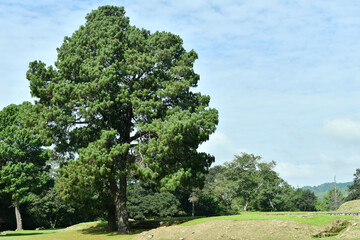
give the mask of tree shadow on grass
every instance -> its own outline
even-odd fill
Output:
[[[192,219],[193,218],[183,218],[185,219],[167,220],[141,220],[129,221],[131,234],[137,234],[157,228],[161,226],[166,226],[177,225],[188,221]],[[108,231],[106,223],[100,223],[95,226],[94,226],[87,228],[81,230],[83,234],[99,235],[103,235],[105,234],[109,236],[113,236],[118,234],[117,233],[116,231],[112,232]]]
[[[82,233],[86,234],[97,235],[101,235],[105,234],[110,236],[115,235],[116,233],[115,231],[113,235],[113,232],[109,232],[107,229],[107,226],[105,226],[102,224],[98,224],[98,225],[87,228],[81,230]]]
[[[117,235],[117,231],[108,231],[107,226],[107,224],[101,223],[100,223],[95,226],[94,226],[87,228],[81,230],[83,234],[100,235],[114,236]],[[145,221],[141,221],[143,223],[139,224],[140,221],[134,221],[135,222],[130,222],[130,229],[131,231],[129,235],[137,234],[146,231],[156,228],[160,226],[158,223],[154,224],[144,224]]]
[[[9,237],[20,236],[26,236],[37,235],[48,234],[52,234],[56,232],[38,232],[40,233],[32,232],[27,233],[15,232],[8,232],[10,233],[5,233],[5,235],[0,235],[1,240],[3,238]]]

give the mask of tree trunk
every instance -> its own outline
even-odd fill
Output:
[[[269,196],[268,198],[269,202],[272,209],[272,210],[276,210],[273,203],[270,198]]]
[[[115,201],[111,201],[108,206],[108,213],[107,217],[108,225],[108,230],[111,231],[115,231],[117,230],[116,219],[116,208],[114,202]]]
[[[55,229],[57,220],[57,219],[56,217],[53,223],[51,219],[50,220],[50,224],[52,229]]]
[[[193,200],[192,205],[192,217],[194,217],[194,210],[195,202]]]
[[[245,202],[244,206],[243,210],[244,210],[245,213],[247,211],[247,207],[249,203],[249,201],[244,199],[244,204]]]
[[[17,226],[16,231],[23,230],[22,225],[22,220],[19,207],[19,200],[17,199],[15,199],[14,205],[15,209],[15,213]]]
[[[116,195],[115,202],[116,200],[116,213],[118,221],[118,234],[126,234],[130,232],[129,230],[128,213],[127,214],[126,199],[127,199],[126,192],[127,185],[126,174],[122,174],[122,176],[120,176],[120,182],[119,191]]]

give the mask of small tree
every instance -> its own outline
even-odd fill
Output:
[[[199,201],[200,194],[200,190],[193,190],[191,194],[190,195],[189,199],[188,199],[189,201],[192,205],[192,215],[194,218],[195,212],[195,203]]]
[[[333,189],[331,189],[324,198],[324,202],[326,203],[327,209],[327,210],[334,211],[338,209],[344,201],[344,197],[342,193],[342,192],[335,188]]]
[[[153,189],[147,189],[142,186],[139,182],[135,182],[137,183],[130,184],[129,189],[130,191],[127,203],[129,214],[130,217],[136,219],[143,219],[151,217],[166,217],[183,215],[185,213],[181,210],[179,201],[171,192],[159,192]]]
[[[28,114],[31,110],[32,106],[28,101],[20,105],[10,105],[4,108],[0,113],[0,193],[6,193],[12,195],[13,204],[15,211],[17,226],[16,230],[22,230],[22,221],[20,209],[20,204],[29,200],[29,193],[39,190],[49,181],[48,169],[46,162],[49,153],[42,148],[43,143],[40,137],[29,128],[24,127],[22,118],[26,118]]]
[[[62,199],[56,191],[55,188],[51,188],[51,189],[45,192],[40,195],[30,195],[30,207],[29,211],[35,216],[39,223],[44,223],[54,229],[57,225],[58,221],[64,225],[64,221],[68,219],[63,219],[76,211],[73,206]]]

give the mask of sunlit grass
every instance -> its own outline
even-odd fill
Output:
[[[98,224],[94,226],[80,230],[58,231],[60,230],[41,230],[37,231],[33,230],[15,231],[7,232],[1,235],[1,239],[8,240],[75,240],[73,239],[80,240],[130,240],[136,235],[119,235],[115,232],[108,232],[105,227],[106,223],[100,222],[88,222],[75,225],[73,226],[84,226],[91,225],[96,223]]]
[[[321,215],[305,214],[279,215],[269,215],[257,213],[248,213],[246,214],[235,215],[227,216],[223,216],[204,218],[196,219],[185,223],[182,225],[193,225],[209,221],[216,220],[233,220],[238,221],[261,220],[275,220],[273,219],[287,220],[299,222],[311,225],[321,226],[330,222],[337,218],[345,219],[346,220],[351,220],[355,218],[351,216],[339,216]]]

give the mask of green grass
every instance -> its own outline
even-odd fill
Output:
[[[234,215],[228,216],[224,216],[205,218],[196,219],[182,224],[186,226],[189,225],[193,225],[209,221],[216,220],[233,220],[237,221],[260,220],[271,220],[275,219],[295,221],[307,224],[312,225],[320,226],[330,222],[337,218],[345,219],[346,220],[351,220],[355,218],[351,216],[340,216],[318,215],[305,214],[283,215],[268,215],[256,213],[247,213],[249,214]]]
[[[116,232],[108,232],[106,229],[106,222],[87,222],[74,225],[75,227],[80,226],[90,226],[81,230],[58,231],[60,230],[42,230],[34,231],[36,230],[14,231],[1,234],[1,239],[8,240],[74,240],[72,239],[81,240],[130,240],[137,234],[127,235],[117,235]],[[223,216],[204,218],[197,218],[181,225],[193,225],[214,220],[223,220],[246,221],[251,220],[262,221],[278,219],[281,220],[286,220],[299,222],[311,225],[320,226],[328,223],[337,218],[348,220],[352,220],[357,219],[351,216],[337,216],[323,215],[308,213],[281,213],[278,215],[272,215],[272,213],[244,213],[239,215]],[[164,220],[175,220],[173,219],[161,219]],[[325,238],[330,240],[335,238]]]
[[[186,216],[182,217],[174,217],[158,218],[151,218],[146,220],[159,221],[169,221],[184,220],[189,220],[201,218],[203,217],[199,216],[193,216],[195,217],[189,216]]]
[[[74,226],[84,226],[96,223],[100,223],[99,224],[103,222],[100,221],[97,221],[93,222],[85,222],[73,225]]]
[[[116,233],[107,233],[91,234],[85,233],[80,230],[76,230],[72,231],[63,232],[49,233],[42,234],[32,233],[23,234],[19,233],[10,233],[4,236],[1,236],[1,239],[8,240],[75,240],[73,239],[80,240],[131,240],[133,236],[134,235],[116,235]]]
[[[80,230],[61,231],[55,230],[41,230],[35,231],[36,230],[13,231],[1,234],[1,239],[8,240],[75,240],[73,239],[80,240],[130,240],[136,235],[119,235],[115,232],[110,232],[106,231],[106,226],[101,222],[89,222],[85,223],[81,223],[73,226],[84,226],[89,225],[95,223],[99,223],[95,227],[91,227]]]

